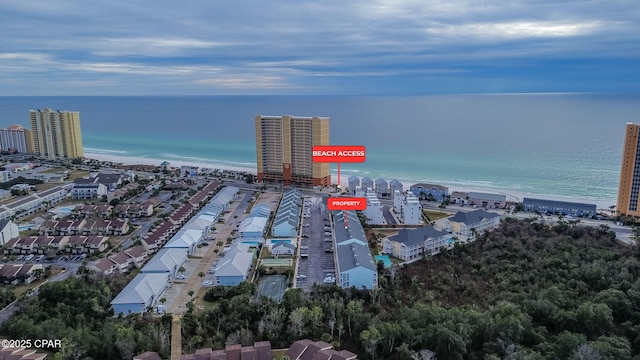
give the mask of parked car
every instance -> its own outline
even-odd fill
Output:
[[[300,279],[306,279],[307,277],[307,276],[303,274],[300,274],[295,278]]]

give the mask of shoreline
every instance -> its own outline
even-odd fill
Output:
[[[232,165],[223,163],[210,163],[186,160],[166,159],[159,159],[147,157],[118,155],[111,153],[98,153],[85,150],[85,158],[129,165],[141,164],[142,165],[154,165],[158,166],[164,161],[168,161],[172,167],[189,166],[196,166],[202,168],[237,171],[257,175],[256,167],[252,168]],[[451,194],[453,191],[468,192],[478,192],[499,194],[506,195],[508,200],[514,200],[520,203],[524,197],[561,201],[596,204],[597,210],[608,210],[610,205],[616,205],[616,200],[594,199],[557,195],[525,193],[489,187],[465,186],[455,185],[453,186],[446,182],[441,182],[437,185],[442,185],[448,187]],[[342,173],[340,177],[340,186],[344,188],[348,187],[348,179],[351,175]],[[405,190],[408,190],[410,186],[420,182],[412,182],[398,179],[404,186]],[[337,183],[338,179],[337,172],[331,172],[332,183]],[[385,177],[385,180],[389,181],[393,179]],[[365,176],[356,175],[361,179]],[[371,177],[374,181],[376,177]]]

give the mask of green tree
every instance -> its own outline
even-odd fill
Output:
[[[368,329],[364,330],[360,333],[360,340],[367,353],[371,356],[371,359],[375,359],[377,352],[378,343],[382,340],[382,336],[378,329],[373,325],[369,325]]]

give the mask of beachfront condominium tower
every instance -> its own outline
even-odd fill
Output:
[[[47,158],[51,160],[80,158],[84,157],[80,125],[80,119],[79,112],[63,111],[48,109],[42,110],[30,110],[30,116],[33,144],[33,151],[35,155]]]
[[[312,146],[329,145],[329,118],[323,117],[270,116],[262,116],[258,115],[255,120],[256,126],[256,144],[258,181],[273,182],[280,182],[286,185],[297,184],[320,186],[329,186],[331,182],[329,163],[313,163],[312,158]]]
[[[30,130],[26,129],[21,125],[11,125],[4,129],[0,129],[0,149],[3,151],[23,153],[33,153],[32,139]]]
[[[617,212],[622,215],[635,216],[640,216],[640,206],[639,202],[640,186],[640,124],[626,123],[625,138],[622,157],[617,204]]]

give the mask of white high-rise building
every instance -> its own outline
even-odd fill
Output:
[[[21,125],[11,125],[5,129],[0,129],[0,149],[3,151],[16,151],[20,153],[33,153],[32,139],[30,130],[26,129]]]

